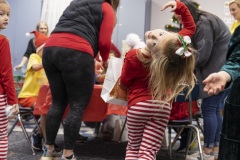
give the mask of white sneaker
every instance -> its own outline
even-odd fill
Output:
[[[214,152],[213,152],[215,160],[218,160],[218,153]]]
[[[196,152],[192,154],[186,156],[186,160],[199,160],[200,158],[199,152]]]
[[[212,153],[209,154],[211,155],[208,155],[204,153],[203,154],[203,159],[206,160],[214,160],[214,154]]]
[[[200,160],[200,157],[199,152],[197,152],[190,155],[187,155],[186,160]],[[214,160],[214,156],[212,152],[210,155],[208,155],[204,153],[203,154],[203,160]]]

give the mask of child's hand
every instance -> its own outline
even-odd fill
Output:
[[[6,113],[7,117],[11,116],[13,114],[17,114],[19,111],[18,104],[13,104],[15,105],[7,105],[6,108]]]
[[[18,114],[19,110],[19,108],[18,104],[14,104],[12,105],[12,109],[11,109],[13,114]]]
[[[20,64],[14,67],[14,71],[16,71],[22,68],[24,66]]]
[[[166,8],[171,7],[171,9],[172,7],[171,12],[174,12],[176,10],[177,6],[177,5],[176,1],[169,1],[168,3],[164,4],[162,8],[161,7],[161,11],[165,10]]]

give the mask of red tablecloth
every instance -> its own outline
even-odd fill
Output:
[[[94,85],[94,88],[92,96],[88,105],[86,108],[86,109],[83,116],[83,121],[90,122],[92,122],[103,121],[107,115],[114,114],[126,115],[127,111],[127,107],[118,105],[105,103],[100,96],[102,88],[102,85]],[[49,87],[50,86],[46,84],[41,87],[39,91],[39,95],[36,103],[35,110],[38,111],[39,111],[44,114],[47,114],[47,112],[51,104],[52,100],[51,93]],[[68,107],[65,112],[64,117],[65,117],[69,109]]]

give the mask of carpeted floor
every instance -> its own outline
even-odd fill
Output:
[[[76,156],[80,160],[124,160],[125,153],[126,147],[127,142],[117,143],[119,142],[106,142],[101,139],[102,138],[96,137],[98,138],[89,138],[89,140],[85,143],[80,143],[76,144],[75,151]],[[36,155],[32,155],[32,152],[22,132],[18,131],[15,131],[10,135],[9,140],[9,149],[8,160],[39,160],[41,156],[42,152],[36,152]],[[158,154],[157,156],[157,160],[168,160],[169,158],[168,153],[167,155],[167,150],[162,149]],[[63,135],[59,134],[56,141],[60,148],[63,146]],[[183,160],[183,154],[176,154],[174,151],[173,155],[173,159],[176,160]]]

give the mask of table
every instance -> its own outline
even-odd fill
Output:
[[[90,100],[89,103],[84,112],[83,119],[83,121],[88,122],[102,122],[105,118],[108,115],[113,114],[126,115],[127,111],[127,106],[122,106],[113,104],[109,104],[104,102],[100,95],[101,95],[102,85],[94,85],[94,89]],[[34,111],[34,113],[40,112],[45,113],[47,113],[48,110],[51,105],[52,99],[49,84],[43,84],[39,91],[39,94]],[[69,108],[68,106],[63,117],[64,119],[69,110]]]

